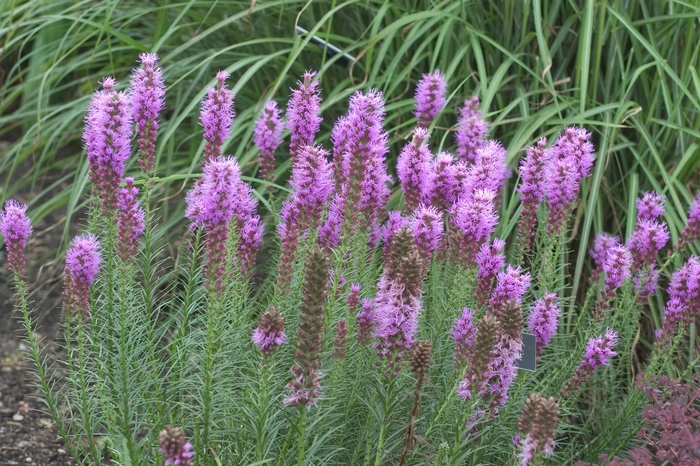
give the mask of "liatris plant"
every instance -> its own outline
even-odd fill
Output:
[[[132,76],[130,89],[117,91],[115,80],[107,77],[87,108],[85,144],[94,201],[88,204],[86,232],[73,239],[65,257],[61,378],[55,377],[48,348],[37,341],[25,280],[32,275],[33,261],[24,257],[33,230],[26,207],[10,199],[0,214],[0,225],[30,353],[47,408],[67,449],[77,464],[98,466],[106,462],[132,465],[335,464],[560,464],[633,454],[639,440],[656,449],[667,444],[644,427],[644,395],[653,384],[635,384],[633,374],[642,369],[648,382],[667,372],[688,382],[699,356],[684,350],[695,334],[688,331],[700,313],[700,260],[682,255],[695,236],[696,206],[691,207],[688,226],[664,263],[657,257],[668,240],[661,195],[646,193],[639,199],[637,225],[624,246],[614,234],[599,235],[593,242],[592,262],[578,282],[567,275],[582,224],[570,231],[582,183],[594,163],[591,136],[584,128],[565,128],[550,146],[542,137],[521,143],[531,149],[485,140],[475,98],[468,101],[456,126],[458,143],[436,154],[427,132],[444,105],[444,83],[439,72],[426,77],[419,87],[418,127],[403,148],[393,174],[388,172],[389,134],[384,127],[384,96],[376,90],[357,90],[350,98],[348,112],[335,123],[330,142],[313,145],[321,120],[321,90],[312,71],[303,75],[286,108],[292,166],[287,199],[268,191],[273,153],[282,140],[280,114],[268,103],[254,136],[262,154],[258,175],[268,181],[247,184],[252,167],[222,153],[234,119],[233,97],[222,71],[202,102],[204,163],[201,174],[193,174],[186,200],[185,221],[160,225],[155,207],[172,179],[160,179],[153,163],[164,85],[156,56],[146,54]],[[658,278],[671,276],[667,292],[636,304]],[[519,182],[510,176],[505,147],[513,154],[523,153]],[[522,333],[530,331],[537,342],[531,349]],[[132,152],[138,154],[142,165],[127,162]],[[238,140],[232,143],[247,148],[252,141]],[[185,239],[169,242],[179,230]]]

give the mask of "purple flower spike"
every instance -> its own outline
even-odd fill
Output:
[[[668,287],[669,300],[666,305],[663,326],[658,337],[657,347],[662,348],[671,342],[677,330],[688,328],[700,312],[700,261],[696,256],[692,256],[686,263],[673,274]]]
[[[360,301],[359,294],[361,287],[360,283],[352,283],[350,287],[350,292],[347,298],[348,310],[351,311],[356,311],[360,306]]]
[[[499,272],[497,278],[497,283],[491,295],[489,302],[489,310],[497,319],[510,302],[514,301],[515,303],[520,304],[522,299],[530,285],[530,273],[522,273],[521,267],[514,267],[509,265],[505,272]]]
[[[325,220],[319,231],[319,243],[330,248],[336,247],[340,244],[343,224],[344,220],[343,214],[344,206],[344,199],[341,194],[335,194],[331,200]]]
[[[505,264],[505,258],[504,254],[500,252],[506,244],[502,239],[495,238],[492,245],[482,244],[480,251],[476,254],[477,274],[477,282],[475,290],[474,298],[478,306],[481,307],[488,301],[494,279]]]
[[[160,453],[164,456],[165,466],[171,465],[176,466],[192,466],[191,458],[195,456],[195,452],[191,451],[192,445],[186,441],[184,435],[179,428],[172,428],[167,424],[164,429],[159,434],[158,444]]]
[[[508,167],[506,163],[507,152],[498,141],[487,141],[477,150],[475,163],[468,168],[466,183],[467,192],[470,193],[480,190],[489,190],[495,193],[500,193],[504,185],[508,172]]]
[[[606,233],[601,233],[596,236],[593,245],[593,249],[589,252],[597,267],[602,268],[607,258],[609,251],[616,247],[620,246],[620,240],[618,236],[612,236]]]
[[[633,277],[634,290],[638,293],[636,302],[640,306],[645,304],[648,300],[648,298],[656,292],[658,281],[660,277],[660,273],[655,264],[651,264],[646,270],[647,271],[639,270]]]
[[[459,365],[464,365],[467,361],[470,351],[474,344],[476,333],[476,328],[473,321],[473,311],[468,308],[464,308],[460,317],[455,320],[451,332],[455,345],[455,363]]]
[[[494,201],[495,194],[491,191],[477,191],[471,196],[459,199],[450,209],[450,223],[449,242],[452,256],[465,268],[471,266],[478,251],[483,243],[487,242],[490,236],[495,230],[498,220],[498,216],[494,209]]]
[[[642,198],[637,199],[636,203],[637,209],[637,220],[644,220],[655,221],[664,214],[665,210],[665,204],[664,206],[665,197],[653,191],[644,193]]]
[[[426,130],[418,127],[414,131],[412,141],[402,149],[397,162],[397,173],[402,185],[406,213],[411,213],[422,203],[427,205],[431,203],[435,181],[435,175],[431,152],[425,143],[428,137]]]
[[[99,198],[103,212],[109,214],[116,208],[117,196],[127,161],[131,153],[132,115],[131,111],[130,100],[126,93],[113,91],[118,82],[109,76],[102,81],[103,90],[96,92],[93,96],[88,109],[83,137],[89,165],[89,177]]]
[[[230,135],[235,113],[233,108],[234,102],[233,92],[225,87],[225,82],[231,75],[225,71],[219,71],[216,76],[217,82],[217,87],[208,89],[207,95],[202,102],[200,117],[200,122],[204,129],[204,136],[205,144],[203,156],[203,165],[205,165],[221,156],[223,143]]]
[[[63,300],[65,310],[69,315],[78,312],[89,317],[89,288],[93,283],[99,271],[101,262],[100,243],[94,235],[84,235],[74,238],[66,254]]]
[[[158,67],[158,55],[151,53],[142,53],[139,58],[142,67],[134,69],[131,76],[130,100],[135,122],[139,153],[141,157],[139,163],[144,173],[151,173],[153,169],[156,138],[159,124],[158,119],[159,114],[165,106],[165,87],[162,75],[162,68]]]
[[[254,131],[254,136],[255,142],[259,149],[259,155],[260,161],[259,170],[259,174],[261,178],[267,181],[272,181],[274,177],[274,153],[277,148],[282,142],[282,133],[284,129],[284,124],[281,117],[281,113],[275,101],[268,101],[256,123]]]
[[[557,333],[558,322],[561,312],[557,300],[557,295],[553,293],[548,293],[543,297],[534,302],[531,308],[528,320],[528,326],[532,334],[536,336],[537,350],[538,356],[544,353],[544,347],[548,345],[551,339]]]
[[[466,195],[466,188],[468,169],[466,165],[462,162],[456,163],[453,156],[447,152],[441,152],[434,163],[435,181],[433,195],[433,204],[440,210],[446,210],[461,197]]]
[[[125,178],[126,187],[120,189],[118,203],[119,212],[117,221],[118,227],[118,235],[117,254],[124,263],[131,263],[134,259],[138,251],[139,245],[139,238],[145,230],[145,213],[143,209],[139,204],[137,198],[138,190],[134,185],[134,179],[130,177]]]
[[[370,343],[376,328],[377,321],[376,314],[373,309],[373,304],[372,300],[368,298],[364,298],[362,301],[362,309],[357,316],[357,338],[358,342],[365,345]]]
[[[547,140],[543,137],[534,146],[527,149],[527,155],[521,163],[520,168],[521,183],[517,190],[521,196],[522,209],[518,226],[520,241],[519,247],[522,254],[527,254],[530,250],[530,246],[534,237],[537,225],[537,212],[539,204],[542,202],[545,185],[545,167],[547,163],[547,152],[545,148]]]
[[[604,365],[608,365],[611,358],[618,354],[612,350],[618,342],[618,337],[616,332],[611,329],[607,329],[605,335],[589,339],[582,361],[572,377],[561,391],[563,396],[575,395],[578,390],[599,367]]]
[[[287,126],[291,132],[290,153],[292,163],[303,147],[309,145],[313,145],[314,138],[319,129],[322,119],[320,115],[320,105],[321,101],[318,81],[312,81],[317,73],[308,71],[303,74],[302,81],[297,82],[299,89],[292,89],[292,95],[289,100],[286,114],[287,118]]]
[[[382,235],[384,246],[384,253],[391,247],[391,243],[394,235],[401,228],[409,226],[409,219],[403,216],[400,211],[390,211],[388,214],[388,219],[386,223],[383,227],[383,235]]]
[[[459,158],[462,162],[473,163],[476,161],[476,151],[483,146],[485,135],[488,129],[488,123],[480,118],[481,112],[479,108],[479,101],[478,97],[474,96],[472,98],[465,100],[463,107],[460,110],[460,116],[456,133],[456,137],[457,147],[456,151]]]
[[[260,315],[259,320],[259,326],[253,331],[252,340],[259,348],[264,356],[268,356],[276,351],[287,339],[284,329],[284,318],[282,314],[273,307],[267,312]]]
[[[697,194],[688,212],[688,219],[685,227],[681,234],[679,241],[675,249],[680,250],[688,244],[700,238],[700,193]]]
[[[31,224],[31,220],[26,216],[27,207],[11,199],[6,202],[3,210],[0,214],[0,232],[2,233],[6,247],[9,266],[10,270],[18,276],[24,275],[25,257],[24,250],[26,246],[28,237],[32,234],[33,230]]]
[[[432,206],[426,207],[421,205],[416,211],[410,221],[410,225],[415,239],[417,249],[423,258],[427,268],[433,253],[440,247],[444,232],[443,215]]]
[[[597,302],[593,314],[594,321],[600,321],[604,316],[606,310],[611,306],[611,300],[615,297],[617,288],[619,288],[626,279],[631,277],[632,256],[629,250],[623,246],[616,246],[609,251],[602,268],[606,275],[605,282],[605,288],[602,292],[600,298]]]
[[[292,169],[292,175],[290,181],[290,185],[293,191],[291,198],[292,201],[302,214],[302,218],[299,221],[303,230],[313,227],[320,221],[324,206],[327,202],[334,188],[333,169],[331,164],[327,159],[328,153],[320,146],[304,146],[299,152]]]
[[[634,269],[636,270],[654,263],[659,252],[663,248],[670,238],[665,222],[658,223],[656,220],[643,219],[639,219],[633,233],[628,242],[628,246],[632,255],[634,264]]]
[[[418,128],[428,128],[444,106],[446,101],[447,85],[444,75],[438,70],[434,70],[432,73],[423,75],[422,79],[418,83],[415,95],[416,101],[414,108],[414,114],[418,119]]]

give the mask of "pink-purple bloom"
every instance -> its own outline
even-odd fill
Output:
[[[434,70],[431,74],[424,74],[418,83],[415,95],[416,101],[414,108],[414,114],[418,119],[418,128],[428,128],[444,106],[446,102],[447,85],[444,75],[438,70]]]
[[[421,205],[415,212],[409,223],[413,233],[418,251],[422,255],[427,266],[430,262],[433,253],[439,249],[444,233],[443,214],[433,207]]]
[[[465,101],[463,106],[460,110],[460,117],[455,135],[457,144],[456,152],[460,161],[468,163],[475,163],[477,150],[484,144],[484,138],[488,128],[488,123],[480,118],[481,112],[479,108],[479,100],[476,95]]]
[[[163,456],[165,466],[173,465],[174,466],[192,466],[191,458],[195,456],[195,452],[191,451],[192,445],[186,440],[182,431],[178,428],[171,428],[168,424],[159,434],[158,443],[160,452]]]
[[[31,225],[31,221],[26,214],[27,206],[23,205],[12,199],[6,202],[3,210],[0,214],[0,231],[3,236],[7,252],[7,257],[10,269],[16,274],[20,275],[24,274],[25,258],[24,250],[26,246],[28,237],[32,234],[33,230]]]
[[[370,343],[375,331],[377,321],[376,314],[373,309],[373,301],[367,297],[362,300],[362,308],[357,316],[357,339],[359,343],[366,344]]]
[[[482,244],[480,250],[476,255],[477,275],[477,282],[475,290],[474,299],[479,307],[483,306],[488,300],[490,295],[494,279],[505,264],[505,256],[501,251],[506,243],[502,240],[495,237],[491,244]]]
[[[203,157],[203,165],[205,165],[221,156],[223,143],[230,135],[235,113],[233,108],[234,102],[233,90],[226,88],[225,82],[231,75],[225,71],[219,71],[216,76],[217,82],[216,87],[207,89],[207,96],[203,99],[200,114],[200,123],[204,129],[203,135],[205,142]]]
[[[507,304],[513,301],[518,304],[520,304],[530,285],[530,273],[524,273],[520,267],[514,267],[509,264],[505,272],[499,272],[497,276],[497,283],[492,292],[489,302],[489,310],[498,318],[499,314],[503,312]]]
[[[265,106],[260,116],[256,122],[254,130],[254,139],[259,151],[260,164],[259,165],[259,174],[261,178],[268,181],[272,181],[274,177],[274,153],[277,148],[282,142],[282,133],[284,129],[284,123],[281,117],[281,112],[278,107],[277,102],[273,101],[269,101]]]
[[[467,165],[462,162],[456,162],[452,154],[446,152],[442,152],[437,155],[433,171],[435,174],[433,196],[433,205],[442,210],[447,210],[460,197],[465,196],[468,170]]]
[[[118,192],[127,161],[131,154],[132,116],[132,110],[129,97],[125,92],[117,92],[112,89],[119,83],[111,77],[107,77],[102,82],[102,90],[95,92],[89,106],[83,135],[89,166],[89,177],[99,198],[103,212],[113,212],[116,206]]]
[[[526,155],[520,165],[520,172],[521,182],[518,189],[522,206],[519,223],[520,249],[524,255],[529,252],[531,243],[534,236],[537,224],[537,212],[539,204],[542,202],[545,185],[545,168],[548,161],[545,147],[547,142],[546,138],[542,138],[533,146],[528,148]]]
[[[431,152],[427,146],[428,133],[424,128],[416,128],[413,133],[413,139],[402,150],[397,161],[397,169],[398,177],[401,182],[404,199],[405,212],[412,213],[421,203],[427,205],[431,203],[435,182],[435,175]]]
[[[604,263],[610,250],[611,250],[615,247],[620,246],[620,240],[618,236],[612,236],[604,232],[597,235],[594,241],[592,250],[590,250],[590,254],[594,261],[597,267],[602,269]]]
[[[455,320],[451,332],[455,345],[455,360],[456,364],[461,365],[465,364],[469,354],[474,344],[476,333],[476,328],[473,321],[474,319],[472,310],[468,308],[464,308],[460,317]]]
[[[666,244],[671,237],[667,229],[666,222],[661,222],[644,218],[638,218],[637,224],[634,231],[627,244],[632,255],[635,270],[654,263],[659,252]]]
[[[129,263],[133,261],[138,250],[139,246],[139,238],[145,230],[145,214],[136,197],[138,193],[138,189],[134,185],[134,179],[128,176],[125,180],[125,187],[120,188],[118,202],[118,216],[117,220],[118,232],[117,254],[124,263]]]
[[[655,221],[665,213],[665,207],[664,203],[665,197],[654,191],[645,192],[643,196],[636,201],[637,211],[637,220],[644,220]]]
[[[335,193],[331,199],[325,219],[319,230],[319,243],[325,246],[332,248],[337,246],[340,244],[344,219],[343,213],[344,207],[344,198],[341,194]]]
[[[280,312],[273,308],[259,316],[259,325],[253,332],[251,339],[259,348],[263,355],[268,356],[276,351],[287,339],[284,329],[284,318]]]
[[[587,344],[583,359],[581,363],[577,368],[574,374],[567,384],[561,391],[564,396],[575,393],[600,366],[609,365],[610,359],[618,354],[613,349],[619,341],[617,333],[612,329],[608,328],[604,335],[590,338]]]
[[[544,351],[544,347],[548,345],[551,339],[557,333],[558,322],[561,312],[557,299],[556,293],[547,293],[541,298],[535,301],[530,309],[530,314],[528,318],[528,326],[532,334],[536,336],[537,353],[541,355]]]
[[[292,93],[288,103],[286,115],[287,117],[287,126],[291,133],[290,152],[292,163],[304,146],[313,145],[314,138],[319,129],[322,120],[320,106],[321,101],[319,83],[313,80],[316,75],[315,72],[308,71],[303,74],[302,81],[297,82],[298,89],[291,89]]]
[[[360,301],[359,294],[361,287],[360,283],[352,283],[350,286],[350,292],[347,298],[348,310],[352,311],[356,311],[360,306]]]
[[[608,253],[605,261],[603,264],[603,270],[606,274],[605,282],[606,290],[611,290],[619,288],[622,285],[623,281],[631,276],[630,271],[632,264],[632,257],[629,250],[623,246],[615,246]]]
[[[489,190],[499,194],[503,186],[508,175],[508,167],[506,163],[506,158],[507,152],[498,141],[490,140],[485,142],[479,149],[477,149],[475,162],[468,167],[467,176],[465,183],[465,188],[468,195],[479,190]]]
[[[700,193],[698,193],[694,199],[688,211],[688,219],[685,227],[682,232],[676,249],[680,249],[686,245],[700,238]]]
[[[677,328],[686,328],[700,313],[700,259],[695,256],[691,256],[682,267],[673,274],[668,287],[669,299],[665,307],[663,326],[658,338],[661,347],[670,342]]]
[[[494,204],[495,193],[491,191],[476,191],[470,196],[458,199],[456,203],[450,208],[450,226],[449,239],[451,252],[457,261],[465,268],[471,266],[481,245],[488,241],[498,222],[498,218]]]
[[[162,68],[158,68],[158,56],[153,53],[142,53],[139,58],[141,66],[133,70],[130,83],[130,100],[136,127],[137,140],[141,157],[139,161],[142,171],[149,173],[153,171],[156,138],[158,130],[158,116],[165,106],[165,87],[162,75]]]
[[[89,315],[89,288],[93,283],[99,271],[101,263],[100,244],[96,237],[92,235],[84,235],[74,238],[66,254],[65,274],[63,299],[65,309],[70,313],[79,312],[87,316]]]

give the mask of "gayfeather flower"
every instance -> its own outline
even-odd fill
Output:
[[[451,332],[455,345],[455,364],[462,366],[467,362],[470,351],[474,345],[476,334],[476,328],[473,321],[473,311],[468,308],[464,308],[460,317],[455,320]]]
[[[204,129],[204,135],[205,145],[203,155],[203,165],[205,165],[221,156],[223,143],[230,135],[235,113],[233,108],[234,102],[233,92],[225,87],[225,82],[231,75],[225,71],[219,71],[216,76],[217,84],[216,88],[209,88],[207,92],[207,96],[203,99],[200,114],[200,123]]]
[[[618,354],[612,350],[618,342],[618,337],[616,332],[608,328],[604,336],[594,337],[589,339],[581,364],[577,368],[574,374],[561,391],[562,396],[567,397],[570,395],[575,395],[578,390],[599,367],[604,365],[608,365],[611,358]]]
[[[520,244],[519,245],[522,254],[527,254],[530,250],[530,246],[535,234],[537,223],[537,212],[539,204],[542,202],[545,185],[545,167],[547,164],[547,151],[545,148],[547,142],[546,138],[542,138],[533,146],[528,148],[526,155],[520,165],[520,170],[521,182],[518,189],[522,206],[518,227]]]
[[[644,218],[640,218],[627,244],[632,255],[634,269],[637,270],[654,263],[659,252],[663,248],[670,238],[670,235],[667,229],[666,222],[660,222]]]
[[[113,212],[116,206],[117,196],[127,161],[131,153],[132,116],[130,100],[126,92],[117,92],[112,89],[119,83],[111,77],[107,77],[101,82],[103,90],[95,92],[92,98],[88,109],[83,136],[89,167],[89,177],[99,198],[103,213]]]
[[[360,283],[352,283],[350,287],[350,292],[347,298],[348,310],[351,311],[356,311],[360,307],[360,303],[359,292],[361,288]]]
[[[539,393],[534,393],[525,400],[518,424],[519,430],[522,436],[521,466],[526,466],[534,463],[538,455],[550,456],[553,452],[555,432],[559,423],[559,407],[553,397],[545,398]]]
[[[592,283],[598,280],[603,270],[603,265],[607,257],[609,251],[613,248],[621,244],[618,236],[612,236],[604,232],[596,236],[593,243],[593,247],[589,252],[595,264],[595,267],[591,274],[590,280]]]
[[[130,88],[130,103],[133,113],[133,117],[136,123],[136,131],[138,146],[138,151],[141,157],[139,163],[144,173],[152,173],[154,166],[154,160],[155,146],[159,123],[158,116],[165,106],[165,87],[162,75],[162,68],[157,67],[159,58],[155,53],[142,53],[139,58],[141,67],[134,69],[131,76]]]
[[[120,189],[118,201],[118,216],[117,220],[118,230],[117,254],[124,263],[131,263],[134,259],[139,247],[139,238],[145,230],[145,213],[143,209],[139,204],[137,198],[138,190],[134,185],[134,179],[130,177],[125,178],[126,187]]]
[[[357,316],[357,339],[360,344],[369,344],[374,334],[377,321],[376,320],[376,314],[373,309],[373,301],[368,298],[362,299],[362,309]]]
[[[337,246],[340,244],[344,219],[343,213],[344,207],[344,197],[340,194],[337,193],[332,196],[325,219],[319,230],[319,243],[327,247],[332,248]]]
[[[480,308],[488,301],[494,279],[505,264],[505,256],[501,251],[505,245],[505,241],[495,237],[491,245],[486,244],[482,244],[480,250],[476,255],[477,275],[477,282],[474,295],[474,299]]]
[[[499,272],[497,278],[497,283],[490,297],[488,309],[497,319],[501,320],[501,315],[503,311],[512,300],[520,305],[523,297],[530,285],[530,273],[523,273],[520,267],[514,267],[509,265],[505,272]]]
[[[335,359],[344,359],[347,354],[347,335],[349,331],[346,325],[345,319],[342,319],[336,324],[335,329],[336,335],[333,341],[333,347],[334,347],[332,355]]]
[[[290,156],[293,163],[300,150],[305,146],[313,145],[314,138],[319,129],[322,120],[320,106],[321,101],[318,81],[312,81],[316,74],[315,72],[308,71],[303,74],[302,81],[297,82],[298,89],[291,89],[292,93],[288,103],[286,115],[287,117],[287,127],[289,128],[291,137],[290,148]]]
[[[433,205],[440,210],[447,210],[455,202],[466,193],[468,169],[466,165],[462,162],[455,162],[454,158],[449,152],[440,152],[434,164],[435,180],[433,194]]]
[[[597,301],[593,315],[594,321],[600,321],[604,316],[606,310],[610,307],[612,298],[616,295],[616,291],[626,279],[631,277],[632,256],[629,250],[624,246],[616,246],[609,251],[602,268],[606,275],[605,282],[605,287],[601,294],[601,298]]]
[[[537,352],[539,356],[544,353],[544,347],[548,345],[551,339],[557,333],[558,322],[561,312],[557,299],[556,293],[549,293],[534,302],[530,309],[530,314],[528,320],[528,326],[532,334],[536,336]]]
[[[11,199],[6,202],[3,210],[0,214],[0,231],[3,235],[7,253],[7,258],[10,270],[18,276],[24,275],[25,257],[24,250],[26,246],[28,237],[32,234],[33,230],[31,224],[31,220],[26,216],[27,207]]]
[[[268,356],[276,351],[287,339],[284,329],[284,316],[272,306],[270,310],[260,315],[258,327],[253,332],[252,337],[252,341],[257,345],[264,356]]]
[[[422,128],[414,129],[412,141],[402,149],[397,161],[397,169],[398,177],[401,182],[403,192],[405,209],[407,213],[411,213],[422,203],[428,206],[432,200],[435,181],[435,175],[431,152],[425,143],[428,137],[426,130]]]
[[[410,220],[404,216],[400,211],[390,211],[388,214],[388,219],[383,228],[382,237],[384,245],[384,252],[385,254],[391,247],[392,240],[396,232],[402,228],[410,226]]]
[[[545,171],[545,194],[549,211],[548,234],[555,234],[560,233],[565,224],[573,203],[577,199],[582,179],[590,175],[590,170],[594,162],[593,146],[590,142],[590,133],[584,129],[569,127],[557,140],[555,144],[549,151],[550,164]]]
[[[261,178],[268,181],[272,181],[274,177],[274,153],[277,148],[282,142],[282,133],[284,129],[284,123],[281,117],[281,112],[278,108],[277,102],[273,101],[269,101],[265,106],[260,116],[256,122],[254,130],[254,137],[255,143],[259,149],[259,156],[260,160],[259,169],[259,174]]]
[[[378,340],[376,347],[379,355],[387,358],[390,375],[394,378],[401,367],[396,365],[401,358],[403,352],[411,348],[415,340],[419,315],[421,308],[421,297],[423,276],[422,259],[416,248],[413,235],[408,228],[403,228],[395,233],[391,246],[385,254],[384,269],[377,286],[377,293],[374,303],[377,320],[376,336]]]
[[[310,251],[306,260],[299,321],[298,339],[295,345],[298,351],[294,354],[295,362],[290,371],[294,377],[287,386],[291,393],[282,401],[286,405],[303,406],[316,405],[316,399],[321,395],[321,389],[319,381],[320,353],[323,346],[323,336],[326,311],[325,306],[328,295],[328,282],[330,262],[330,256],[317,245]]]
[[[499,330],[498,321],[492,316],[486,315],[476,325],[476,332],[473,345],[468,352],[467,361],[467,365],[462,379],[459,385],[457,393],[462,399],[471,399],[475,396],[487,392],[488,370],[496,356],[496,347],[499,337]]]
[[[99,271],[101,262],[100,243],[94,235],[83,235],[73,239],[71,246],[66,253],[63,300],[64,309],[69,315],[78,312],[89,317],[89,288],[93,283]]]
[[[665,197],[653,191],[644,193],[643,197],[637,199],[636,203],[637,209],[637,219],[638,221],[642,220],[655,221],[665,213],[665,207],[664,203]]]
[[[669,300],[666,305],[662,330],[658,338],[658,345],[661,349],[670,342],[678,328],[687,328],[700,313],[700,259],[693,255],[686,263],[673,274],[668,287]]]
[[[470,196],[458,199],[456,203],[450,208],[450,217],[449,244],[450,252],[455,259],[462,267],[467,268],[471,266],[481,245],[488,241],[498,222],[498,216],[495,211],[494,202],[495,193],[491,191],[476,191]]]
[[[495,410],[506,403],[508,391],[518,373],[515,363],[522,353],[522,331],[524,320],[522,306],[515,299],[511,299],[494,315],[500,324],[500,335],[496,345],[496,356],[492,361],[486,374],[487,382],[486,399],[492,398],[490,407]]]
[[[428,128],[444,106],[446,101],[447,85],[444,75],[438,70],[434,70],[431,74],[424,74],[418,83],[415,95],[416,102],[414,108],[414,114],[418,119],[417,127],[422,128]]]
[[[498,141],[491,140],[486,142],[476,151],[476,159],[474,163],[468,167],[467,178],[465,182],[466,193],[469,194],[479,190],[489,190],[495,193],[500,193],[508,173],[508,167],[506,163],[507,152]]]
[[[680,250],[685,246],[700,238],[700,193],[698,193],[694,199],[688,212],[688,219],[685,227],[681,234],[681,236],[675,249]]]
[[[176,466],[191,466],[194,464],[189,460],[195,455],[195,451],[191,451],[192,445],[186,441],[184,435],[179,428],[172,428],[167,424],[164,429],[159,434],[158,442],[160,453],[164,456],[165,466],[171,465]]]
[[[337,191],[344,197],[344,215],[349,232],[366,230],[372,227],[386,207],[390,193],[387,184],[392,181],[387,172],[385,157],[388,151],[388,134],[382,129],[385,112],[383,93],[371,88],[367,93],[356,92],[350,98],[348,114],[339,121],[333,131],[334,153],[336,169],[336,179],[340,184]]]
[[[646,270],[646,272],[642,271],[638,271],[633,277],[634,290],[638,292],[636,303],[641,306],[645,304],[648,300],[648,298],[656,292],[659,278],[660,278],[660,271],[656,268],[655,264],[651,264]]]
[[[461,162],[472,163],[476,162],[476,152],[484,144],[484,137],[488,129],[488,123],[480,118],[481,112],[479,108],[479,100],[476,95],[465,101],[463,106],[460,110],[460,116],[456,133],[455,134],[457,145],[456,152]]]
[[[413,233],[418,251],[424,260],[426,269],[430,262],[432,255],[440,246],[443,237],[444,231],[443,217],[442,212],[438,212],[434,207],[421,205],[415,212],[409,223]]]

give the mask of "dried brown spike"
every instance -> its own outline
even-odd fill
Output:
[[[432,350],[432,343],[427,340],[423,340],[416,343],[411,355],[410,362],[411,370],[416,378],[422,378],[425,373],[426,373],[429,366]]]

